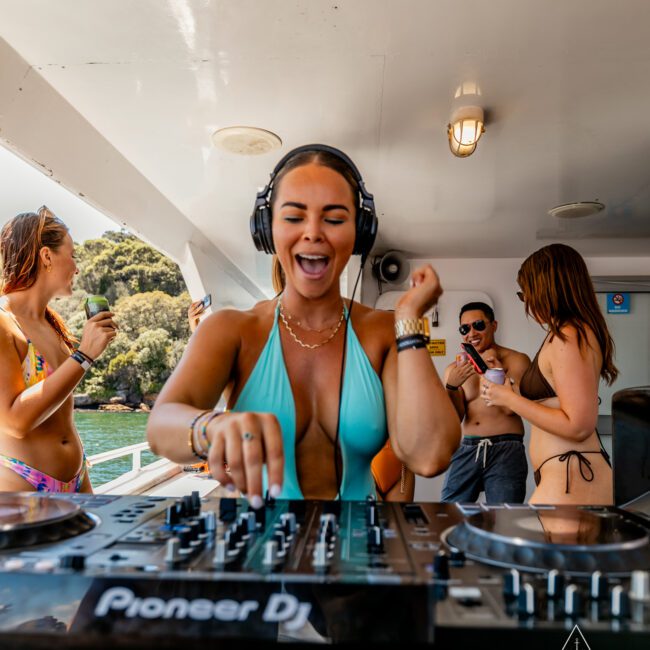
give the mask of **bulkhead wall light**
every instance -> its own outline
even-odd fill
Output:
[[[482,108],[478,106],[468,106],[457,109],[452,115],[451,120],[448,126],[448,136],[450,149],[453,154],[458,157],[467,157],[473,153],[481,136],[485,131],[484,124],[484,112]]]

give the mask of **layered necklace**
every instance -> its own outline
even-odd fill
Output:
[[[290,315],[286,313],[281,298],[278,299],[280,317],[283,324],[294,341],[304,348],[311,349],[316,349],[323,346],[331,341],[335,337],[344,321],[345,317],[345,307],[342,305],[341,315],[338,322],[329,337],[321,342],[314,344],[307,343],[301,340],[294,331],[289,322],[289,320],[296,320],[297,324],[302,327],[299,321]],[[331,329],[331,327],[327,327],[322,329],[314,329],[305,327],[306,330],[318,333]]]

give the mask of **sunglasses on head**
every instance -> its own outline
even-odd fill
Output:
[[[460,334],[464,336],[469,333],[472,328],[476,331],[484,331],[486,328],[486,323],[483,319],[474,321],[470,324],[463,324],[459,326],[459,330]]]
[[[520,301],[525,302],[525,296],[523,292],[524,291],[517,291],[516,294]]]

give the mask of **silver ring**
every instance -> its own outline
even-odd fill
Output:
[[[255,435],[252,433],[247,431],[243,433],[242,433],[241,437],[242,441],[247,442],[251,441],[255,439]]]

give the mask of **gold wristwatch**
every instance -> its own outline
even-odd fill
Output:
[[[407,336],[418,335],[422,335],[429,341],[429,325],[427,317],[422,318],[416,318],[400,319],[395,321],[395,334],[397,339]]]

